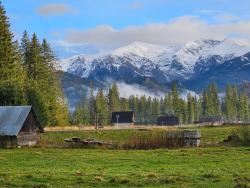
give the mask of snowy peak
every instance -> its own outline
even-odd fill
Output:
[[[241,54],[242,55],[248,51],[249,50],[249,46],[244,45],[234,40],[225,39],[220,41],[218,40],[214,40],[203,39],[199,40],[191,42],[185,44],[178,53],[184,53],[188,54],[189,53],[195,56],[200,55],[200,56],[215,55],[224,55],[233,54],[237,55]]]
[[[223,41],[219,41],[203,39],[201,40],[194,41],[192,42],[186,43],[183,47],[178,53],[179,54],[183,53],[188,54],[195,56],[200,56],[205,51],[209,50],[214,47],[221,44],[222,42]]]
[[[172,81],[177,79],[180,80],[187,80],[195,74],[209,70],[211,66],[216,66],[224,62],[233,58],[242,56],[250,51],[249,46],[243,45],[237,41],[225,39],[226,40],[218,40],[200,39],[200,40],[189,42],[183,45],[172,45],[164,46],[140,42],[135,42],[113,50],[100,53],[90,56],[81,55],[60,61],[63,68],[63,70],[81,77],[94,79],[98,76],[98,79],[118,79],[122,80],[129,76],[134,78],[134,80],[145,77],[153,78],[163,83]],[[131,81],[131,78],[127,79]]]
[[[223,42],[219,45],[218,45],[214,48],[211,50],[211,54],[221,55],[222,56],[227,57],[228,55],[231,56],[230,55],[235,57],[244,55],[245,54],[248,52],[249,52],[250,47],[239,43],[238,41],[232,40],[223,40]],[[228,57],[230,58],[232,57]]]
[[[187,43],[174,55],[174,59],[185,67],[190,70],[194,70],[194,68],[199,61],[202,60],[211,58],[213,56],[219,56],[224,60],[226,60],[235,57],[241,56],[250,51],[250,48],[247,46],[241,45],[236,42],[237,41],[227,39],[219,41],[220,40],[214,40],[203,39],[199,40]]]
[[[153,58],[165,52],[166,52],[167,49],[165,47],[158,45],[151,44],[142,42],[134,42],[130,44],[119,48],[114,50],[112,53],[114,55],[121,56],[125,56],[130,55],[132,54],[140,57]]]

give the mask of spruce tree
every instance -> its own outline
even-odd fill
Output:
[[[129,104],[129,100],[125,98],[121,98],[121,103],[120,107],[121,105],[121,110],[124,111],[129,111],[130,109]]]
[[[146,99],[145,95],[144,95],[140,97],[138,107],[138,114],[139,118],[138,116],[138,121],[142,124],[144,124],[146,120],[145,117],[146,119]]]
[[[152,119],[155,123],[157,118],[160,114],[160,104],[159,100],[156,99],[158,98],[153,98],[152,103]]]
[[[25,69],[28,70],[28,63],[30,56],[30,39],[28,34],[26,30],[25,30],[23,34],[23,36],[21,40],[20,51],[22,55],[22,63]]]
[[[226,96],[224,100],[225,100],[225,115],[227,120],[230,121],[236,121],[237,119],[237,100],[238,100],[236,88],[233,86],[228,85],[226,91]]]
[[[89,116],[90,120],[90,124],[94,125],[95,124],[96,116],[96,109],[94,93],[94,86],[93,82],[90,82],[89,97],[88,102]]]
[[[170,105],[172,108],[173,115],[177,116],[182,122],[183,118],[183,113],[182,115],[183,108],[183,104],[181,98],[179,94],[177,82],[175,81],[172,86],[171,98],[171,102],[172,104]]]
[[[49,124],[51,125],[64,124],[66,123],[68,118],[68,114],[67,105],[64,100],[64,96],[63,92],[61,88],[60,79],[57,75],[56,72],[57,63],[56,62],[56,58],[48,42],[44,39],[41,46],[42,63],[44,68],[42,69],[45,71],[42,76],[43,78],[44,86],[44,90],[47,92],[43,94],[46,96],[46,97],[48,109],[49,120]]]
[[[188,123],[190,123],[190,124],[194,122],[195,120],[195,101],[193,97],[192,97],[190,93],[188,93],[187,98],[187,107]]]
[[[10,30],[10,26],[4,7],[0,3],[0,105],[18,105],[26,103],[26,99],[24,91],[25,71],[22,69],[20,56],[17,44],[13,40],[13,35]]]
[[[152,100],[150,96],[147,98],[146,104],[145,119],[145,123],[148,124],[152,124],[152,120],[153,122],[152,117],[153,112],[152,105]]]
[[[116,111],[120,111],[121,107],[120,106],[120,100],[118,88],[117,83],[116,85],[115,81],[109,90],[108,97],[109,111],[112,112]]]
[[[220,101],[218,95],[217,89],[215,84],[210,84],[207,89],[204,90],[202,94],[202,115],[203,117],[207,117],[211,118],[221,116],[221,106]]]
[[[99,89],[96,96],[96,110],[98,118],[98,121],[99,125],[107,125],[109,121],[109,116],[107,103],[104,93],[103,89]]]

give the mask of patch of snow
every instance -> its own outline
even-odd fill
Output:
[[[249,61],[248,57],[242,56],[241,57],[241,61]]]
[[[245,64],[241,67],[249,66],[250,64],[250,63],[246,63],[248,64]]]

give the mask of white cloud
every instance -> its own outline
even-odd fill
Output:
[[[143,96],[149,97],[149,96],[153,98],[158,98],[163,97],[165,93],[159,91],[156,93],[154,93],[150,91],[146,88],[142,86],[135,84],[127,84],[123,82],[118,82],[117,84],[120,96],[124,98],[130,98],[128,97],[132,95],[136,96],[137,95],[139,97],[145,95]]]
[[[118,30],[111,27],[107,25],[98,26],[94,28],[87,30],[80,31],[78,30],[68,30],[66,36],[65,41],[68,43],[78,44],[79,43],[86,43],[108,48],[113,47],[124,45],[136,41],[146,42],[163,45],[174,44],[181,44],[202,38],[221,39],[233,37],[244,38],[248,38],[250,31],[250,20],[244,21],[239,21],[231,23],[218,24],[210,24],[202,20],[197,17],[189,16],[183,16],[166,23],[153,23],[145,25],[139,26],[130,26],[126,28]]]
[[[53,47],[55,50],[57,56],[61,58],[65,58],[70,57],[74,55],[84,54],[87,55],[95,54],[99,52],[100,52],[101,49],[98,48],[93,45],[91,45],[84,43],[79,43],[75,44],[69,43],[66,42],[61,40],[56,40],[58,41],[52,41]]]
[[[37,9],[37,13],[40,15],[44,16],[61,15],[63,15],[67,13],[71,14],[75,14],[79,13],[79,10],[70,6],[66,4],[55,3],[53,4],[47,4],[42,6]]]

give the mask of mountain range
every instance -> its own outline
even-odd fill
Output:
[[[238,84],[244,82],[250,81],[250,47],[234,40],[224,39],[226,40],[216,40],[203,39],[180,45],[173,45],[163,46],[140,42],[135,42],[130,44],[113,50],[100,53],[93,55],[79,55],[66,59],[60,60],[61,69],[68,74],[62,75],[62,80],[65,92],[73,85],[68,85],[65,79],[65,75],[69,79],[69,75],[85,80],[82,84],[87,83],[91,80],[95,82],[99,86],[104,87],[108,87],[111,82],[116,81],[116,82],[135,86],[152,93],[157,94],[168,91],[173,81],[178,80],[183,89],[199,92],[212,82],[216,82],[220,90],[224,89],[227,84],[232,83]]]

